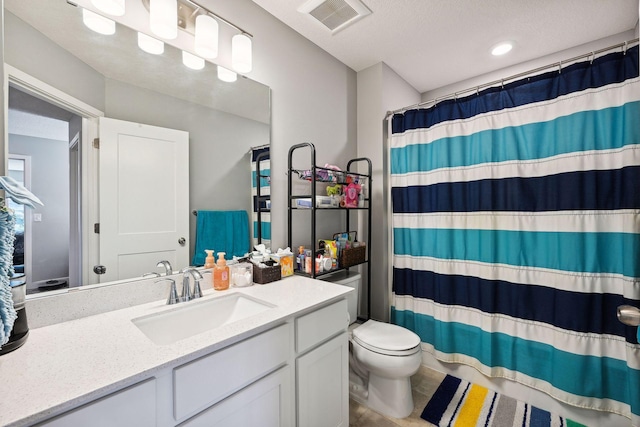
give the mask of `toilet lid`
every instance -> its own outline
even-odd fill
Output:
[[[378,349],[381,353],[390,352],[395,352],[414,349],[420,344],[420,337],[413,332],[405,328],[398,326],[373,320],[369,320],[353,330],[353,338],[364,346],[373,350]]]

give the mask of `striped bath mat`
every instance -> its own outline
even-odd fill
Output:
[[[442,382],[422,413],[421,418],[440,427],[472,427],[476,426],[491,427],[586,427],[581,424],[548,412],[512,398],[504,396],[481,386],[467,382],[455,377],[447,375]]]

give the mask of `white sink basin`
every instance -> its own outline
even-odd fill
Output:
[[[242,294],[235,293],[226,296],[198,301],[192,301],[180,304],[174,309],[133,319],[132,322],[150,339],[155,343],[161,345],[171,344],[178,341],[257,314],[275,306]]]

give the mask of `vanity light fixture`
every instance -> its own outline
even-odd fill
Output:
[[[138,44],[139,48],[148,53],[156,55],[161,55],[164,51],[164,42],[161,41],[140,32],[138,32]]]
[[[116,26],[115,21],[109,19],[91,11],[83,8],[82,12],[83,18],[83,22],[87,27],[96,32],[105,35],[110,35],[114,34],[116,30]]]
[[[150,28],[153,33],[159,37],[166,39],[174,39],[177,37],[178,9],[177,0],[150,0]]]
[[[252,42],[250,37],[244,33],[238,34],[232,37],[232,66],[235,71],[242,73],[249,73],[252,69]]]
[[[218,22],[212,17],[206,14],[203,14],[196,17],[195,22],[195,43],[194,48],[197,54],[204,58],[210,59],[218,57]]]
[[[238,26],[209,10],[193,0],[140,0],[150,13],[150,26],[153,33],[164,39],[172,39],[177,37],[177,27],[195,38],[193,50],[200,58],[210,59],[217,58],[218,54],[219,34],[219,24],[226,24],[238,32],[231,38],[231,68],[238,73],[249,73],[252,69],[252,35]],[[162,16],[163,24],[158,22]],[[166,29],[171,28],[171,33]]]
[[[115,16],[123,16],[125,13],[125,0],[91,0],[92,4],[99,10],[107,14]]]
[[[237,74],[234,72],[218,65],[217,68],[217,73],[219,80],[226,82],[235,82],[237,79]]]
[[[513,46],[513,43],[509,42],[501,42],[493,47],[491,51],[492,55],[496,56],[500,56],[505,54],[512,50]]]
[[[182,51],[182,60],[184,65],[189,68],[195,70],[200,70],[204,68],[205,62],[203,58],[197,56],[185,51]]]

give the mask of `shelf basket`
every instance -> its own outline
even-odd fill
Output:
[[[342,249],[339,261],[339,268],[347,268],[356,265],[364,263],[366,260],[366,244],[361,241],[359,246],[350,248]],[[357,235],[355,231],[353,231],[348,233],[354,236],[352,240],[353,242],[357,242]],[[342,233],[337,233],[333,235],[334,241]]]

